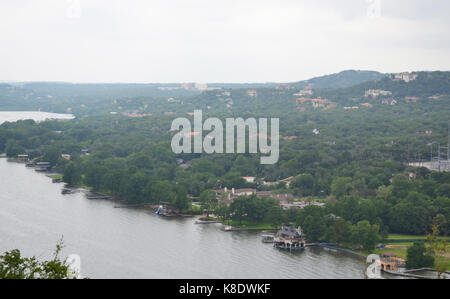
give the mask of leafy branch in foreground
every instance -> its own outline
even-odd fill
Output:
[[[20,250],[16,249],[6,252],[2,255],[0,255],[0,279],[73,279],[77,278],[77,274],[72,271],[66,260],[61,260],[59,254],[64,247],[63,238],[57,243],[55,251],[51,260],[45,261],[40,261],[35,257],[22,257]]]
[[[435,258],[435,267],[438,274],[438,278],[442,278],[442,276],[447,270],[446,265],[442,263],[442,257],[446,256],[448,246],[447,242],[445,238],[439,239],[439,224],[432,224],[432,233],[427,236],[427,240],[429,244],[428,250],[429,254]]]

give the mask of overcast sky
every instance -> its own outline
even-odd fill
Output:
[[[0,80],[9,81],[130,82],[290,82],[349,69],[360,69],[393,72],[420,70],[450,70],[450,1],[444,0],[206,0],[0,0]]]

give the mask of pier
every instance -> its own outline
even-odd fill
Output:
[[[423,268],[419,269],[415,269],[399,271],[389,270],[382,270],[385,272],[391,275],[409,278],[420,279],[438,279],[438,273],[439,272],[434,269],[428,268]],[[435,277],[431,276],[413,274],[418,272],[426,272],[435,274]],[[450,271],[447,271],[442,274],[442,278],[445,279],[450,279]]]
[[[92,200],[106,200],[111,199],[114,197],[107,195],[106,195],[99,193],[91,191],[89,191],[86,195],[87,199]]]

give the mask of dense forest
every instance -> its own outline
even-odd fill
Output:
[[[39,161],[50,161],[55,170],[64,174],[64,181],[71,185],[83,186],[112,195],[128,203],[150,203],[171,202],[187,213],[192,212],[191,200],[199,200],[224,221],[279,224],[289,222],[301,225],[311,241],[324,240],[343,243],[357,243],[365,248],[373,248],[380,237],[388,233],[423,234],[429,232],[432,223],[439,223],[441,233],[446,234],[450,227],[450,173],[432,172],[425,168],[410,167],[406,163],[429,159],[433,142],[447,143],[450,108],[450,72],[418,73],[418,79],[411,82],[395,82],[388,76],[372,74],[369,82],[344,83],[344,88],[314,88],[310,98],[320,96],[335,104],[330,107],[314,106],[296,100],[300,88],[292,86],[255,88],[255,92],[249,93],[247,88],[229,88],[192,94],[173,95],[173,102],[157,96],[153,99],[134,90],[134,96],[120,96],[112,89],[115,100],[105,96],[103,101],[90,103],[97,107],[86,115],[78,110],[76,119],[71,121],[48,121],[40,123],[25,121],[0,125],[0,150],[12,158],[25,152]],[[259,154],[173,154],[170,144],[174,132],[170,131],[172,120],[177,117],[193,118],[188,113],[201,108],[205,117],[244,117],[280,117],[280,161],[274,165],[261,165]],[[326,205],[283,210],[276,200],[253,196],[237,198],[229,206],[210,194],[223,187],[268,190],[281,194],[288,193],[305,202],[315,200]],[[365,92],[370,89],[390,90],[391,95],[374,99],[364,98]],[[134,113],[140,117],[131,117],[125,113],[111,114],[119,105],[123,112]],[[396,98],[396,105],[383,104],[384,98]],[[74,103],[84,103],[87,95],[79,94],[80,99],[73,99]],[[60,112],[58,104],[49,104],[49,111]],[[253,184],[243,180],[244,176],[257,177]],[[289,187],[282,180],[293,176]],[[72,155],[70,161],[62,158],[62,154]],[[416,97],[414,101],[405,101],[404,97]],[[89,149],[90,155],[81,154],[83,149]],[[345,109],[349,105],[358,107],[353,109]],[[262,182],[276,182],[269,185]]]

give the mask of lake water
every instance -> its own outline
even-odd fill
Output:
[[[5,122],[14,122],[20,120],[24,120],[31,119],[37,122],[52,119],[56,119],[69,120],[75,117],[71,114],[61,114],[45,112],[35,111],[0,111],[0,125]]]
[[[8,162],[5,158],[0,158],[0,252],[18,248],[27,256],[34,255],[44,259],[50,257],[59,238],[63,235],[66,246],[62,255],[79,254],[82,262],[81,271],[83,275],[92,278],[252,278],[256,279],[305,278],[364,278],[365,264],[362,260],[346,253],[335,252],[319,248],[308,248],[303,252],[291,253],[279,251],[273,248],[271,244],[262,244],[260,233],[240,232],[223,232],[220,224],[208,225],[195,225],[193,219],[169,219],[156,216],[153,212],[140,209],[116,209],[111,201],[94,201],[86,199],[82,193],[67,195],[61,195],[62,184],[53,184],[50,178],[21,164]]]

